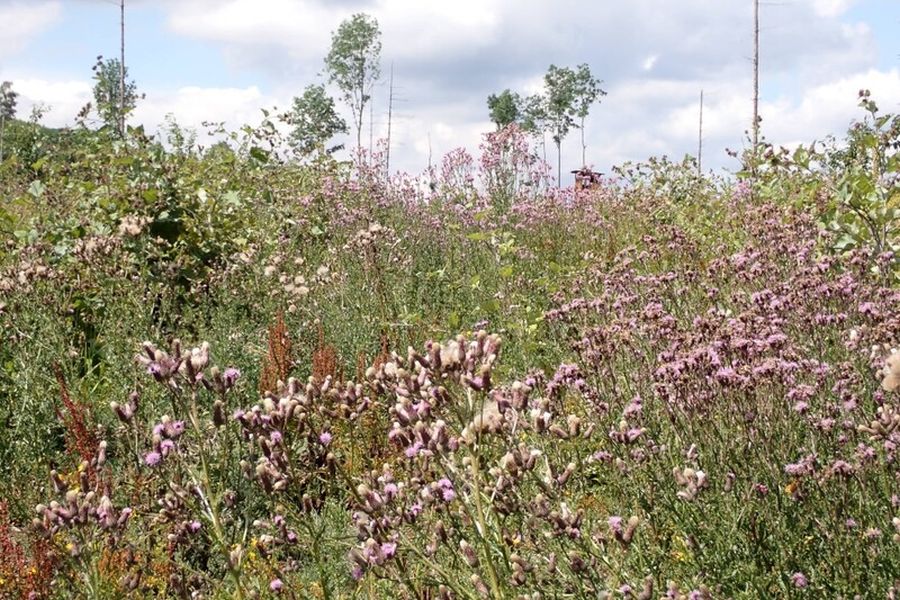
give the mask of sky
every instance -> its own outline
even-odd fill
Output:
[[[225,122],[230,129],[261,122],[261,108],[284,108],[311,83],[325,83],[323,61],[340,21],[362,11],[377,18],[382,34],[382,80],[374,92],[372,134],[377,139],[387,135],[388,74],[393,64],[392,168],[416,174],[454,148],[464,147],[477,156],[483,133],[493,130],[486,106],[487,96],[507,88],[524,95],[540,91],[543,75],[551,64],[574,67],[585,62],[609,94],[594,106],[586,123],[587,163],[605,173],[613,165],[665,155],[677,160],[697,152],[700,90],[704,93],[703,167],[716,172],[733,172],[739,165],[725,151],[744,149],[752,111],[753,0],[371,0],[126,0],[126,65],[144,96],[129,121],[155,132],[170,114],[181,126],[198,129],[200,143],[206,141],[202,122]],[[900,112],[900,0],[761,0],[760,110],[762,135],[771,142],[790,146],[844,133],[852,120],[863,117],[856,100],[859,89],[868,88],[884,112]],[[20,94],[19,113],[24,118],[36,103],[49,107],[43,121],[52,127],[72,124],[79,109],[91,100],[91,68],[98,56],[118,57],[119,44],[118,0],[0,0],[0,80],[10,80]],[[580,131],[573,131],[561,147],[564,172],[581,166]],[[555,165],[555,148],[550,145],[547,159]],[[364,122],[364,139],[369,137],[368,113]]]

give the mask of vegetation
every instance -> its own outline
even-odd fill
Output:
[[[350,109],[356,129],[357,149],[361,147],[362,122],[365,106],[371,99],[372,88],[380,76],[381,33],[375,18],[360,12],[341,23],[337,31],[333,33],[331,48],[325,59],[325,66],[329,81],[338,87],[346,104]]]
[[[16,118],[12,86],[0,86],[0,198],[0,598],[596,598],[897,597],[900,581],[900,116],[882,114],[866,91],[859,96],[863,115],[843,139],[786,150],[764,143],[748,149],[734,178],[701,177],[692,158],[621,165],[600,187],[584,192],[550,186],[551,170],[529,145],[528,132],[550,131],[557,146],[604,93],[588,68],[549,68],[544,94],[524,99],[508,90],[487,100],[497,130],[485,135],[478,159],[459,148],[445,157],[428,185],[412,175],[389,176],[379,154],[339,163],[326,144],[345,128],[323,86],[308,86],[290,112],[232,132],[210,124],[218,143],[205,149],[172,120],[162,142],[136,126],[120,132],[113,60],[97,68],[101,128],[47,129],[37,109],[26,122]],[[359,144],[363,110],[378,74],[379,32],[373,19],[357,14],[336,32],[326,68],[353,111]],[[282,138],[279,117],[294,130]]]

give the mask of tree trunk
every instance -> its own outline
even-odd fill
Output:
[[[585,117],[581,117],[581,131],[582,153],[582,166],[586,168],[586,149],[584,129]]]
[[[556,142],[558,153],[558,188],[562,189],[561,188],[561,140]]]
[[[753,89],[753,116],[752,131],[753,157],[755,162],[757,152],[759,125],[758,107],[759,97],[759,0],[754,0],[754,49],[753,68],[754,72]]]
[[[124,139],[125,135],[125,46],[125,0],[120,0],[120,65],[119,98],[119,116],[118,125],[120,137]]]

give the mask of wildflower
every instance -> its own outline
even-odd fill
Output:
[[[383,555],[386,559],[392,558],[396,553],[397,548],[397,544],[393,542],[386,542],[381,545],[381,551]]]
[[[443,478],[437,482],[437,483],[442,499],[446,502],[450,502],[456,497],[456,493],[453,486],[452,482],[447,478]]]
[[[280,592],[283,588],[283,583],[278,577],[270,582],[269,587],[271,591],[276,593]]]
[[[230,367],[225,369],[223,373],[223,378],[225,382],[227,388],[233,387],[236,381],[240,378],[241,374],[240,370],[236,368]]]
[[[320,443],[324,446],[328,446],[332,440],[332,434],[326,431],[320,434],[318,438]]]
[[[147,453],[144,457],[144,461],[147,466],[153,467],[159,464],[161,457],[160,452],[152,451]]]
[[[900,350],[894,349],[888,357],[882,372],[883,376],[882,387],[884,391],[891,392],[900,388]]]
[[[793,585],[797,588],[802,589],[808,587],[808,580],[805,574],[801,572],[796,572],[791,575],[791,581]]]

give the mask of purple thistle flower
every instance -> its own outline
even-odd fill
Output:
[[[622,528],[623,518],[619,516],[610,516],[608,519],[608,525],[611,531],[618,533],[622,532]]]
[[[791,581],[793,585],[797,588],[802,589],[808,587],[808,580],[805,574],[801,572],[796,572],[791,575]]]
[[[320,443],[324,446],[328,446],[332,440],[332,434],[326,431],[320,434],[318,438]]]
[[[223,378],[227,387],[233,387],[235,383],[241,376],[241,372],[236,368],[230,367],[225,369],[223,373]]]
[[[144,457],[144,461],[147,466],[154,467],[160,463],[162,456],[157,451],[152,451],[147,453]]]
[[[397,548],[397,544],[393,542],[386,542],[381,545],[381,551],[383,555],[386,559],[392,558],[396,553]]]
[[[281,591],[283,587],[283,583],[280,579],[276,578],[271,581],[269,585],[270,590],[277,593]]]
[[[159,446],[159,451],[163,457],[167,456],[170,452],[174,450],[175,446],[174,441],[167,439],[161,442]]]

